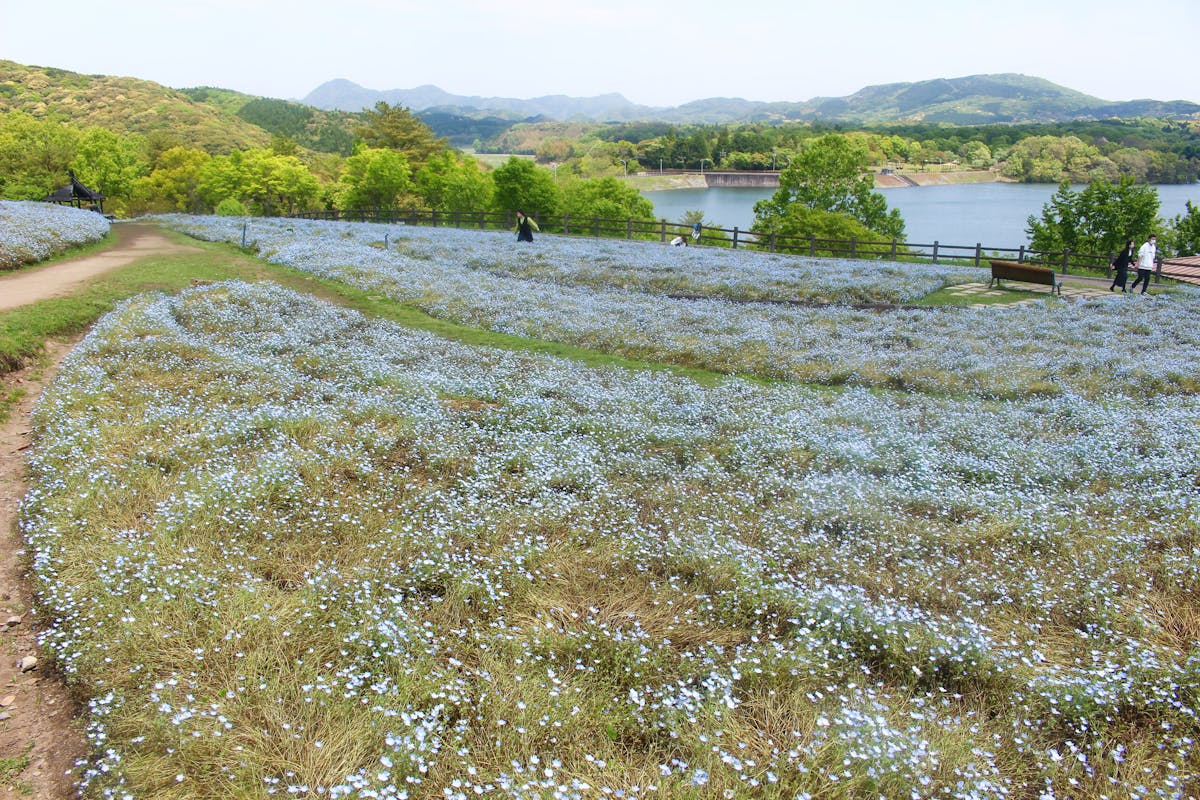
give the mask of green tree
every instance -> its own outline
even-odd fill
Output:
[[[317,197],[319,186],[311,172],[295,157],[277,155],[267,150],[232,151],[228,156],[215,157],[201,167],[198,192],[212,208],[228,198],[238,200],[258,214],[269,216],[279,213],[291,213],[300,208],[310,207]]]
[[[374,109],[362,112],[362,124],[355,129],[355,133],[368,148],[397,150],[405,155],[410,166],[418,169],[435,154],[447,149],[447,140],[438,138],[431,128],[408,109],[400,105],[392,106],[381,100]]]
[[[768,219],[756,219],[752,230],[760,243],[768,242],[775,236],[775,250],[779,252],[813,253],[820,255],[846,255],[848,243],[851,239],[866,242],[878,240],[878,234],[848,215],[817,209],[798,203],[793,203],[781,214],[773,215]]]
[[[346,168],[339,181],[342,190],[339,204],[342,209],[397,209],[412,202],[414,189],[409,162],[404,154],[395,150],[379,148],[362,148],[346,160]]]
[[[756,226],[770,230],[774,218],[784,216],[792,206],[797,204],[813,209],[850,216],[880,237],[902,239],[904,235],[904,222],[897,209],[889,210],[883,196],[874,190],[874,178],[867,170],[869,156],[862,144],[837,134],[828,134],[809,143],[798,152],[780,175],[780,187],[771,198],[758,202],[755,207]]]
[[[1063,182],[1047,204],[1043,206],[1041,217],[1029,216],[1027,229],[1033,250],[1052,252],[1067,250],[1080,253],[1108,254],[1117,252],[1128,238],[1139,239],[1161,228],[1158,218],[1159,200],[1156,190],[1149,186],[1136,184],[1131,177],[1125,176],[1116,185],[1105,179],[1093,180],[1081,192],[1072,190],[1069,183]]]
[[[551,172],[534,164],[530,159],[512,157],[491,173],[495,189],[493,197],[494,208],[503,211],[522,210],[535,216],[556,214],[561,206],[561,193]]]
[[[481,211],[490,208],[493,190],[492,180],[489,174],[481,170],[477,161],[472,158],[463,158],[449,151],[432,156],[415,175],[416,190],[427,207],[434,210],[449,212],[462,211]]]
[[[1186,210],[1184,214],[1175,216],[1170,224],[1168,236],[1173,254],[1181,256],[1195,255],[1200,253],[1200,207],[1196,206],[1189,200],[1186,204]]]
[[[57,121],[39,120],[23,112],[0,113],[0,196],[9,199],[41,199],[56,188],[67,183],[67,171],[75,155],[79,134],[74,128]]]
[[[137,180],[149,173],[149,164],[145,157],[145,144],[141,137],[135,135],[123,136],[99,127],[92,127],[84,131],[77,144],[72,166],[79,180],[86,185],[105,194],[111,203],[111,210],[115,212],[126,207],[132,196]]]
[[[202,169],[211,158],[205,151],[180,146],[163,151],[158,157],[150,174],[138,180],[132,190],[131,210],[137,212],[184,212],[199,213],[206,209],[199,189]]]
[[[575,219],[631,220],[645,222],[655,222],[653,204],[630,185],[614,177],[606,177],[595,179],[569,182],[563,192],[563,212]]]

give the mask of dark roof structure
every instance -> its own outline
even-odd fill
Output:
[[[86,204],[102,212],[102,204],[105,197],[102,193],[88,188],[78,181],[72,169],[67,171],[71,183],[56,190],[45,198],[45,202],[71,205],[82,208]]]

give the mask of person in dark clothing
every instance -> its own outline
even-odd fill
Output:
[[[522,211],[518,210],[516,214],[517,218],[517,241],[533,242],[533,231],[539,230],[536,222]]]
[[[1134,240],[1127,240],[1124,250],[1115,258],[1111,264],[1115,271],[1114,281],[1110,286],[1110,291],[1114,291],[1118,285],[1122,293],[1126,293],[1126,287],[1129,266],[1135,262]]]

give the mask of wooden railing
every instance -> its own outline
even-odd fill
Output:
[[[692,238],[692,226],[663,219],[657,221],[534,215],[542,233],[565,235],[667,242],[677,236],[683,236],[691,246],[711,246],[800,255],[913,262],[967,264],[979,267],[992,258],[1047,266],[1062,274],[1084,270],[1111,272],[1109,266],[1114,256],[1063,251],[1039,251],[1024,247],[985,247],[981,242],[970,245],[951,245],[936,241],[926,244],[895,240],[826,239],[811,236],[759,235],[739,228],[701,227],[698,238]],[[515,212],[361,209],[306,212],[294,214],[293,218],[349,221],[487,230],[515,230]],[[1164,271],[1161,260],[1156,270],[1156,282],[1174,275]]]

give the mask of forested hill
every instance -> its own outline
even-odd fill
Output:
[[[301,146],[315,151],[349,153],[352,146],[352,129],[359,115],[316,109],[296,102],[251,96],[228,90],[206,88],[178,90],[136,78],[81,74],[51,67],[27,66],[0,59],[0,112],[19,111],[40,119],[57,117],[82,128],[94,126],[118,132],[176,139],[214,154],[267,146],[275,135],[286,136]]]

